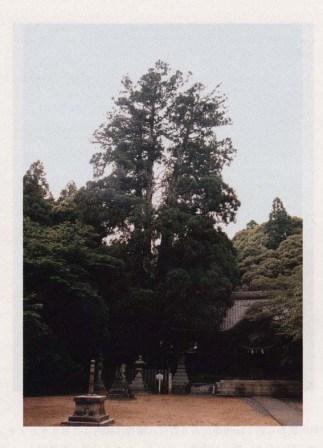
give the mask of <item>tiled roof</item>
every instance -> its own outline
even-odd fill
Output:
[[[235,301],[232,307],[228,309],[227,313],[220,327],[221,331],[225,331],[232,328],[239,322],[243,319],[248,309],[252,306],[259,303],[265,303],[272,295],[273,291],[244,291],[240,290],[232,293],[232,299]]]

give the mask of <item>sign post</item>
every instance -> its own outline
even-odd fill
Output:
[[[163,380],[164,376],[160,371],[156,374],[156,379],[158,382],[158,392],[160,395],[161,391],[161,384]]]

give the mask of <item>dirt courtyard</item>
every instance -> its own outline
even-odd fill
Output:
[[[136,399],[127,401],[106,400],[105,405],[106,411],[115,421],[114,426],[278,426],[277,422],[269,416],[263,414],[241,399],[228,397],[201,396],[153,395],[137,395]],[[66,421],[68,417],[73,414],[74,408],[73,396],[57,396],[55,397],[30,397],[24,399],[24,426],[58,426],[62,421]]]

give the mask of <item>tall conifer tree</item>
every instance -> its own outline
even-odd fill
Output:
[[[235,151],[229,138],[217,138],[216,129],[231,124],[226,109],[226,96],[220,93],[218,85],[213,92],[207,92],[203,84],[191,82],[191,72],[187,76],[179,71],[173,72],[166,63],[159,61],[134,84],[127,76],[122,82],[123,88],[105,122],[94,133],[94,140],[100,149],[92,158],[95,174],[99,179],[96,185],[101,183],[102,191],[109,192],[102,204],[113,215],[119,218],[115,222],[111,247],[115,247],[119,256],[121,250],[126,258],[134,287],[153,290],[154,294],[161,297],[160,312],[169,331],[169,302],[176,296],[183,296],[183,302],[177,304],[185,318],[176,319],[179,309],[171,311],[175,326],[187,326],[197,328],[198,317],[196,311],[201,310],[200,329],[203,325],[202,320],[210,309],[221,311],[212,319],[214,328],[228,305],[229,294],[237,276],[232,246],[224,233],[216,226],[232,221],[240,204],[232,188],[223,181],[222,174],[223,167],[232,161]],[[174,290],[174,284],[183,285],[179,295]],[[111,173],[104,177],[107,166]],[[120,208],[125,212],[120,214]]]

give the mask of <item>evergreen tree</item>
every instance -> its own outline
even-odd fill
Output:
[[[137,248],[134,254],[136,260],[137,272],[142,284],[146,284],[151,276],[151,269],[154,211],[153,198],[156,181],[153,168],[161,161],[163,149],[163,143],[167,130],[167,112],[177,90],[183,81],[181,73],[177,72],[169,77],[170,70],[167,64],[160,61],[134,84],[127,76],[122,80],[123,90],[120,95],[115,101],[115,107],[113,111],[107,114],[107,121],[95,133],[95,142],[100,144],[101,150],[93,156],[92,161],[97,175],[102,174],[106,166],[112,167],[112,172],[106,181],[106,187],[114,190],[114,196],[110,199],[110,204],[116,198],[124,202],[129,212],[118,225],[122,232],[130,236],[131,243]],[[117,201],[114,208],[118,208],[121,201]]]
[[[281,200],[278,197],[274,199],[272,206],[272,210],[269,216],[269,220],[266,225],[266,231],[268,238],[267,247],[271,249],[276,249],[283,240],[284,240],[292,233],[293,229],[291,217],[287,214],[286,210]]]
[[[123,89],[106,121],[95,133],[95,143],[99,144],[101,150],[92,157],[96,176],[103,176],[107,166],[110,171],[110,175],[88,185],[84,197],[92,190],[96,198],[101,198],[96,205],[99,214],[109,216],[106,230],[110,233],[109,248],[124,260],[129,274],[130,289],[143,297],[151,297],[151,310],[158,298],[165,328],[175,315],[184,314],[182,322],[190,320],[190,326],[196,327],[198,308],[202,313],[207,309],[219,310],[223,313],[229,302],[229,295],[237,276],[232,245],[224,234],[215,226],[233,221],[239,202],[233,190],[223,181],[221,173],[224,166],[230,164],[235,151],[229,138],[217,139],[216,128],[230,124],[225,105],[226,97],[219,92],[219,85],[213,92],[207,92],[203,84],[191,82],[191,73],[186,78],[180,71],[172,72],[167,64],[160,61],[134,84],[127,76],[123,81]],[[172,300],[173,283],[170,279],[181,275],[191,286],[183,289],[180,295],[188,306],[183,307],[183,302],[177,302],[177,309],[171,316],[167,311]],[[213,321],[213,330],[220,318],[218,313]],[[201,318],[199,328],[203,327]]]
[[[44,224],[48,224],[51,222],[52,216],[51,217],[53,202],[53,198],[49,190],[49,187],[46,178],[46,174],[44,170],[44,167],[41,161],[35,161],[30,167],[25,174],[23,180],[23,189],[24,193],[23,198],[23,209],[24,217],[28,217],[34,221]]]

